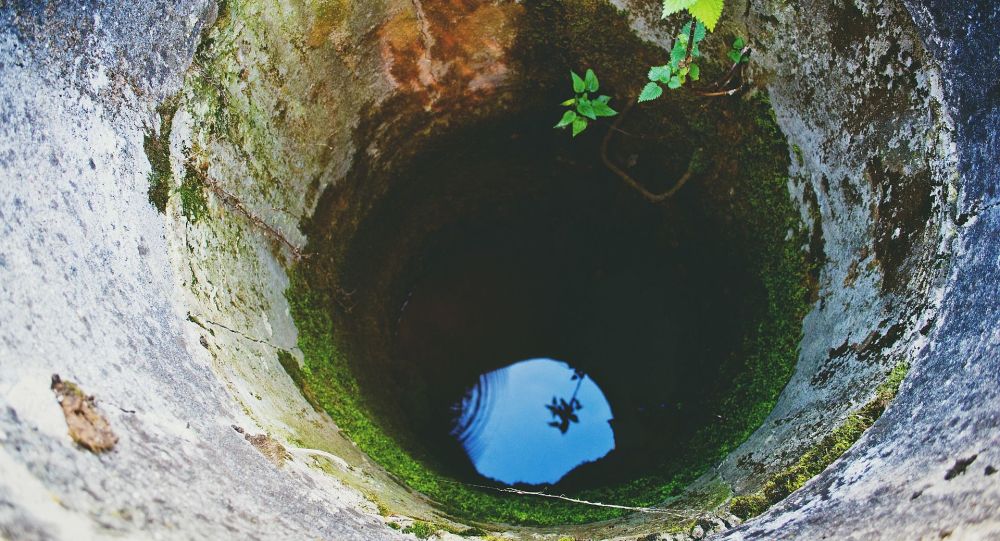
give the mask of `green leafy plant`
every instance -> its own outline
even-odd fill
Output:
[[[587,69],[584,78],[571,70],[571,78],[574,97],[566,100],[560,104],[569,108],[554,127],[561,129],[571,127],[572,136],[575,137],[581,133],[587,128],[590,121],[595,121],[599,118],[606,117],[612,117],[619,114],[609,106],[610,96],[600,95],[592,99],[590,94],[599,91],[599,80],[592,69]]]
[[[745,63],[749,61],[747,53],[745,40],[741,37],[737,37],[733,42],[730,50],[726,56],[735,63]]]
[[[701,77],[701,70],[694,60],[701,56],[699,45],[708,32],[714,31],[723,10],[724,0],[663,0],[663,19],[685,10],[693,19],[684,26],[676,37],[670,55],[670,61],[665,65],[652,67],[648,74],[649,81],[642,90],[637,101],[641,103],[659,98],[664,93],[664,88],[675,89],[682,87],[688,80],[698,81]],[[697,93],[704,96],[719,96],[732,95],[742,87],[739,77],[740,66],[747,62],[750,49],[743,38],[737,37],[727,55],[735,64],[722,79]],[[732,86],[735,80],[737,86]]]
[[[660,97],[663,92],[663,85],[671,89],[681,88],[688,80],[700,80],[700,67],[693,60],[701,56],[699,44],[705,37],[707,33],[707,26],[699,20],[693,20],[683,27],[681,32],[676,38],[670,54],[670,62],[664,65],[652,67],[648,73],[649,81],[640,93],[638,101],[642,102],[654,100]]]

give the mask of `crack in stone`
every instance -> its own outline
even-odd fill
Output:
[[[188,315],[188,320],[202,328],[210,332],[214,335],[214,332],[206,326],[206,324],[223,329],[253,342],[265,345],[277,350],[282,350],[286,349],[271,343],[267,341],[256,338],[240,331],[238,331],[225,325],[194,315],[189,312]]]

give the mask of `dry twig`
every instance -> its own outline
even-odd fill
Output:
[[[686,519],[693,519],[699,517],[702,513],[694,513],[687,511],[680,511],[661,508],[640,507],[628,506],[613,504],[608,504],[568,497],[564,495],[558,495],[542,492],[528,491],[507,487],[495,487],[471,484],[467,486],[479,488],[489,489],[501,492],[519,495],[543,497],[552,499],[556,499],[568,502],[599,507],[618,509],[650,514],[657,514],[670,515],[677,518]]]
[[[239,198],[224,189],[217,180],[208,175],[206,171],[191,159],[189,166],[196,173],[203,184],[226,204],[234,209],[263,231],[286,246],[296,261],[310,256],[302,252],[300,248],[287,239],[285,235],[273,226],[267,223],[248,209]]]

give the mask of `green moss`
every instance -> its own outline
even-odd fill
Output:
[[[317,412],[323,411],[322,407],[315,395],[310,384],[307,380],[304,372],[300,367],[298,362],[292,354],[284,350],[279,350],[277,354],[279,362],[283,368],[293,381],[298,388],[302,391],[304,397]]]
[[[419,539],[427,539],[434,535],[438,530],[430,524],[425,522],[417,521],[402,530],[403,533],[411,533]]]
[[[181,212],[190,222],[195,223],[207,213],[207,201],[202,180],[200,175],[191,163],[185,163],[185,173],[181,184],[175,191],[179,195],[181,204]]]
[[[156,110],[161,120],[159,135],[151,132],[145,133],[143,147],[151,166],[151,170],[148,176],[148,199],[161,213],[165,212],[173,180],[173,175],[170,160],[170,154],[169,143],[172,130],[172,122],[177,109],[177,97],[166,99]]]
[[[761,514],[773,505],[804,485],[809,480],[819,474],[850,448],[860,437],[882,414],[897,394],[900,385],[907,373],[909,366],[905,363],[899,363],[888,375],[885,381],[877,389],[874,398],[857,411],[851,414],[843,424],[838,427],[818,444],[809,450],[792,466],[779,472],[766,482],[757,493],[734,497],[730,503],[731,513],[745,520]]]

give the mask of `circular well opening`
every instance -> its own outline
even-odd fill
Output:
[[[591,500],[649,506],[675,494],[741,442],[762,422],[791,374],[805,303],[806,265],[798,247],[804,233],[786,190],[787,150],[763,99],[752,98],[724,106],[681,138],[620,138],[610,146],[609,156],[660,190],[698,159],[696,179],[663,205],[647,203],[600,163],[597,139],[570,141],[562,133],[534,127],[538,112],[441,134],[385,171],[362,167],[367,184],[326,194],[314,224],[326,256],[311,260],[293,287],[293,303],[312,308],[296,315],[314,374],[336,396],[324,404],[341,426],[376,462],[456,515],[481,521],[547,524],[601,520],[622,514],[617,510],[511,498],[495,489],[509,487],[554,489]],[[307,320],[321,311],[333,330],[327,339],[339,355],[311,355]],[[667,114],[644,116],[624,126],[632,133],[663,129]],[[356,218],[323,224],[333,207]],[[548,360],[550,370],[520,376],[526,366]],[[505,419],[502,430],[490,423],[494,416]],[[485,455],[504,468],[481,464]]]

